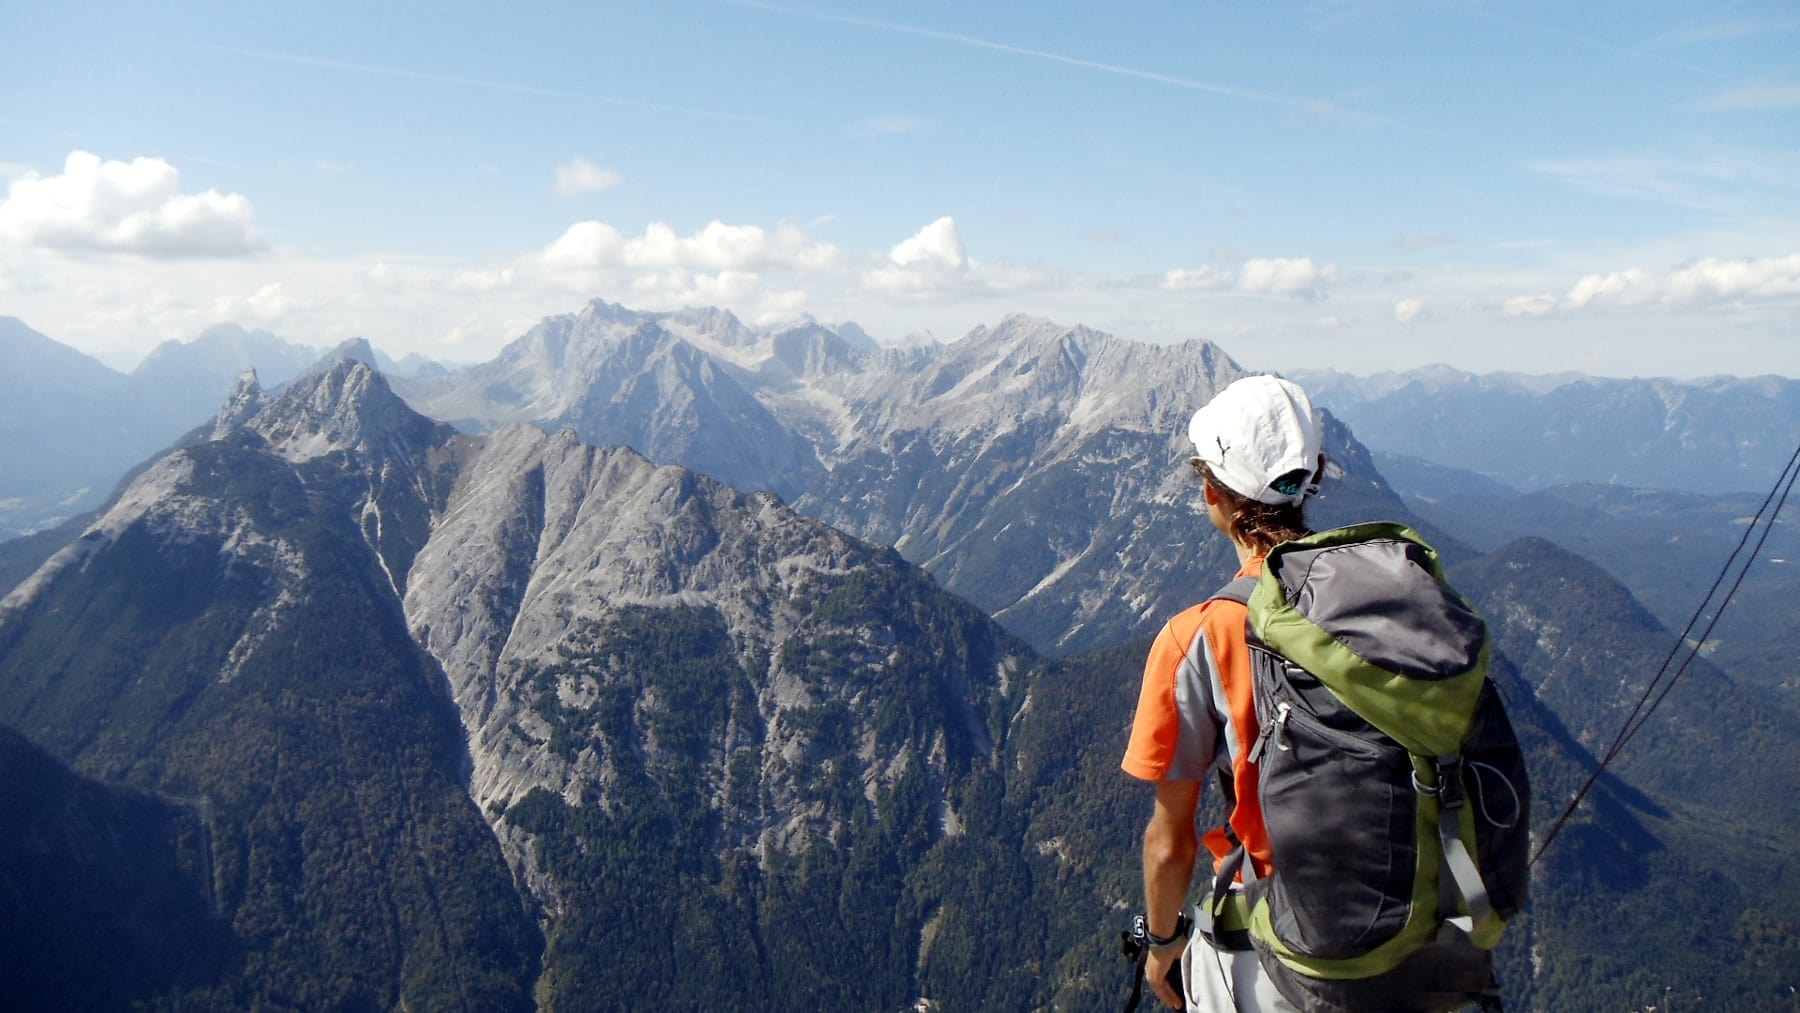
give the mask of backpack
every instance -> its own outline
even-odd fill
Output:
[[[1415,531],[1379,522],[1335,529],[1280,544],[1269,552],[1261,578],[1239,578],[1216,595],[1248,605],[1247,630],[1259,734],[1246,757],[1259,768],[1259,792],[1273,857],[1272,874],[1258,879],[1239,851],[1221,865],[1210,914],[1220,919],[1235,870],[1244,867],[1243,913],[1250,942],[1278,989],[1301,1010],[1371,1011],[1450,1010],[1474,1000],[1498,1008],[1491,958],[1507,921],[1522,909],[1528,890],[1529,787],[1521,750],[1487,670],[1491,647],[1485,624],[1473,607],[1444,583],[1438,555]]]

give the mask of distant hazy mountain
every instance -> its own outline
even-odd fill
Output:
[[[0,540],[50,526],[99,506],[129,467],[141,462],[211,416],[241,373],[252,368],[267,387],[276,388],[318,364],[320,369],[346,355],[339,349],[322,358],[316,349],[291,343],[266,331],[251,331],[232,323],[207,328],[192,341],[168,341],[156,346],[132,372],[124,375],[33,330],[12,317],[0,320],[0,450]],[[398,364],[377,353],[362,339],[353,339],[349,355],[373,364],[379,361],[397,374],[433,374],[444,367],[414,354]]]
[[[1229,571],[1230,549],[1205,520],[1186,461],[1185,422],[1195,407],[1245,372],[1209,342],[1160,347],[1027,317],[1013,317],[947,345],[878,349],[860,331],[815,323],[755,331],[719,309],[644,314],[596,300],[578,314],[546,319],[487,364],[398,388],[419,410],[476,432],[520,420],[551,430],[569,426],[584,442],[628,444],[652,459],[700,470],[743,488],[775,490],[805,513],[898,551],[1044,649],[1078,650],[1149,632]],[[1348,430],[1331,424],[1327,450],[1347,471],[1317,504],[1318,520],[1326,523],[1406,514]]]
[[[1345,420],[1368,447],[1479,473],[1524,491],[1569,483],[1600,483],[1712,493],[1766,491],[1800,442],[1800,381],[1771,376],[1681,382],[1667,379],[1606,379],[1574,375],[1468,374],[1442,366],[1362,377],[1329,371],[1293,373],[1323,405]]]
[[[0,319],[0,443],[0,539],[49,520],[89,509],[102,499],[124,469],[158,449],[114,410],[127,396],[127,378],[92,359],[35,332],[13,317]]]
[[[164,342],[130,374],[121,374],[34,331],[14,318],[0,318],[0,439],[0,539],[47,526],[100,505],[126,470],[169,444],[182,433],[210,417],[240,371],[254,365],[271,384],[290,378],[318,357],[315,351],[281,341],[265,332],[248,332],[231,324],[209,329],[192,343]]]
[[[154,449],[208,417],[244,369],[254,369],[263,381],[272,386],[282,384],[312,365],[320,356],[316,349],[290,343],[265,330],[252,331],[229,323],[209,327],[191,341],[165,341],[154,348],[129,375],[130,388],[143,400],[144,408],[162,413],[152,421],[158,432],[171,434]]]
[[[1761,555],[1707,641],[1707,657],[1727,671],[1762,685],[1800,691],[1800,677],[1791,662],[1800,652],[1800,626],[1793,603],[1800,598],[1800,529],[1794,520],[1800,505],[1790,501],[1771,527],[1749,531],[1749,522],[1764,505],[1765,492],[1714,495],[1591,484],[1555,486],[1523,494],[1454,469],[1384,461],[1383,466],[1418,514],[1483,550],[1528,536],[1546,539],[1599,565],[1622,582],[1666,626],[1681,630],[1706,598],[1725,563],[1750,534],[1765,539]]]

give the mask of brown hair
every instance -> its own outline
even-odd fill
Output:
[[[1305,520],[1303,504],[1268,504],[1240,495],[1219,481],[1208,466],[1200,458],[1191,458],[1190,463],[1196,475],[1222,499],[1230,514],[1228,535],[1236,542],[1252,546],[1258,554],[1265,553],[1276,544],[1312,533]],[[1307,473],[1301,480],[1312,477]]]

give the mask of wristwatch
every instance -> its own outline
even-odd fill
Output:
[[[1188,915],[1184,912],[1179,914],[1176,926],[1172,934],[1167,937],[1161,937],[1156,935],[1149,929],[1147,916],[1140,916],[1142,927],[1142,933],[1147,944],[1153,948],[1159,948],[1171,945],[1176,942],[1185,939],[1191,929],[1192,923]]]

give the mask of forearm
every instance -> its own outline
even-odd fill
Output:
[[[1174,932],[1176,922],[1187,901],[1197,852],[1197,842],[1190,837],[1189,842],[1167,841],[1151,842],[1147,833],[1144,854],[1145,911],[1150,931],[1156,935],[1165,937]]]
[[[1177,920],[1186,904],[1200,842],[1193,822],[1199,789],[1198,783],[1164,782],[1159,786],[1156,807],[1144,834],[1143,861],[1145,909],[1149,930],[1159,937],[1174,933]]]

